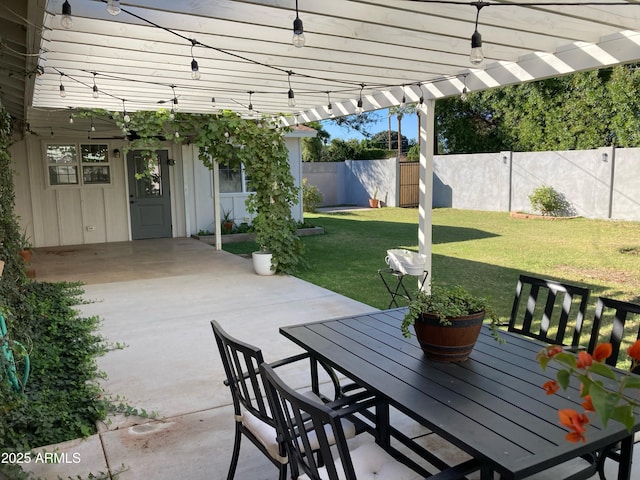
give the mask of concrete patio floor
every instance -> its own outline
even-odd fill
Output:
[[[293,277],[283,276],[263,277],[253,274],[251,260],[221,251],[194,239],[176,238],[93,245],[36,249],[32,263],[39,281],[81,281],[85,283],[85,298],[91,302],[79,307],[83,315],[98,315],[102,319],[101,334],[111,342],[125,344],[125,348],[113,350],[99,359],[99,366],[109,377],[103,382],[106,390],[130,406],[157,413],[157,419],[118,416],[99,426],[99,434],[43,448],[49,452],[66,453],[66,462],[55,464],[29,464],[28,470],[45,479],[107,474],[122,480],[155,479],[221,480],[226,478],[232,447],[234,429],[230,392],[223,385],[224,373],[209,322],[215,318],[231,334],[261,347],[268,362],[301,352],[299,348],[277,333],[281,326],[373,311],[373,308]],[[235,480],[275,480],[278,472],[249,442],[244,441]],[[460,452],[412,422],[396,416],[396,421],[404,431],[447,458],[459,458]],[[287,372],[285,380],[296,387],[305,387],[305,365]],[[636,448],[636,469],[640,459]]]

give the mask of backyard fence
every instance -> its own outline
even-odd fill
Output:
[[[577,215],[592,218],[640,221],[640,148],[601,148],[592,150],[533,152],[506,152],[458,155],[439,155],[434,157],[433,192],[433,207],[441,207],[495,211],[531,211],[529,195],[542,184],[550,186],[563,195]],[[303,176],[326,196],[323,205],[348,204],[366,206],[376,187],[385,206],[414,206],[418,204],[418,190],[419,164],[402,163],[394,159],[366,161],[352,161],[333,163],[303,163]]]

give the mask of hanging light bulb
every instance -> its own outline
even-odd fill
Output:
[[[419,99],[419,104],[422,105],[423,105],[424,101],[424,93],[422,89],[422,85],[420,82],[419,86],[421,93],[421,95]]]
[[[215,97],[212,97],[211,99],[212,107],[216,108],[214,107],[216,107],[216,102]]]
[[[96,128],[93,120],[92,118],[90,128],[91,132],[95,132],[96,130]]]
[[[71,6],[67,0],[62,4],[62,10],[61,25],[66,29],[71,29],[73,25],[73,21],[71,15]]]
[[[106,9],[109,14],[113,15],[117,15],[121,12],[120,1],[121,0],[108,0]]]
[[[291,107],[296,107],[295,96],[293,89],[291,88],[291,84],[290,79],[293,72],[289,71],[288,74],[288,82],[289,86],[288,95],[288,106]]]
[[[403,95],[401,100],[400,107],[402,109],[406,107],[406,98],[404,90],[404,84],[403,87]]]
[[[124,99],[122,100],[123,106],[123,118],[124,124],[127,124],[130,122],[130,117],[127,112],[126,109],[125,105],[125,101]],[[125,128],[123,124],[123,130],[125,130]]]
[[[177,112],[179,108],[178,104],[178,100],[177,97],[174,97],[172,103],[173,101],[173,105],[172,110]]]
[[[249,103],[248,108],[250,115],[253,115],[253,107],[254,109],[252,102],[252,94],[256,92],[250,91],[249,92]]]
[[[180,136],[180,134],[178,130],[177,129],[174,133],[175,138],[179,138]]]
[[[95,71],[93,74],[93,80],[92,95],[94,99],[97,99],[99,96],[99,91],[95,81],[95,78],[97,74]]]
[[[477,13],[475,23],[475,29],[473,34],[471,38],[471,45],[470,62],[474,65],[480,64],[484,59],[484,55],[482,49],[482,37],[478,30],[478,23],[480,11],[483,7],[491,5],[487,2],[478,1],[472,3],[477,9]]]
[[[294,46],[300,48],[304,47],[306,39],[304,33],[303,23],[298,14],[298,0],[296,0],[296,17],[293,23],[293,33],[292,42]]]
[[[65,88],[62,82],[62,79],[63,75],[61,72],[60,76],[60,80],[59,93],[60,97],[64,98],[66,97],[66,93]]]
[[[364,111],[363,106],[362,93],[365,86],[364,82],[362,85],[361,83],[361,88],[359,98],[357,102],[356,113],[356,114],[361,115],[363,112]]]
[[[327,110],[331,118],[334,118],[335,116],[333,110],[332,104],[329,91],[327,91],[328,101]]]
[[[73,124],[74,122],[73,114],[71,113],[70,112],[69,119],[69,124]]]
[[[173,108],[172,108],[170,112],[169,117],[170,120],[174,120],[175,118],[175,112]]]
[[[191,54],[192,58],[191,65],[191,75],[192,79],[197,80],[201,79],[201,74],[199,70],[198,62],[195,59],[193,55],[193,49],[197,42],[195,39],[191,39],[192,44],[191,49]]]
[[[460,98],[462,101],[466,101],[468,97],[469,90],[466,85],[467,75],[464,75],[463,78],[463,88],[461,92]]]

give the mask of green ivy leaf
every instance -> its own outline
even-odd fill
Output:
[[[623,389],[640,389],[640,377],[636,376],[627,376],[622,380],[621,384]]]

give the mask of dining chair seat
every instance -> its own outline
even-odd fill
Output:
[[[287,456],[280,455],[280,443],[277,438],[277,432],[275,428],[267,423],[261,420],[251,413],[247,411],[242,414],[241,422],[262,444],[273,459],[283,464],[288,462]],[[356,425],[348,419],[341,419],[342,425],[346,438],[352,438],[356,436],[357,432]],[[316,431],[310,431],[309,436],[311,450],[316,451],[320,449]],[[335,444],[335,439],[331,430],[327,427],[325,430],[328,440],[331,445]],[[309,398],[315,398],[319,403],[323,403],[321,399],[311,392],[305,392],[304,395]]]
[[[351,460],[357,479],[394,480],[414,480],[423,479],[424,477],[403,464],[397,461],[383,449],[374,443],[366,443],[357,447],[350,451]],[[338,475],[341,480],[345,478],[341,462],[339,459],[334,462]],[[321,467],[318,472],[321,480],[331,480],[326,467]],[[306,473],[298,477],[298,480],[313,480]]]

